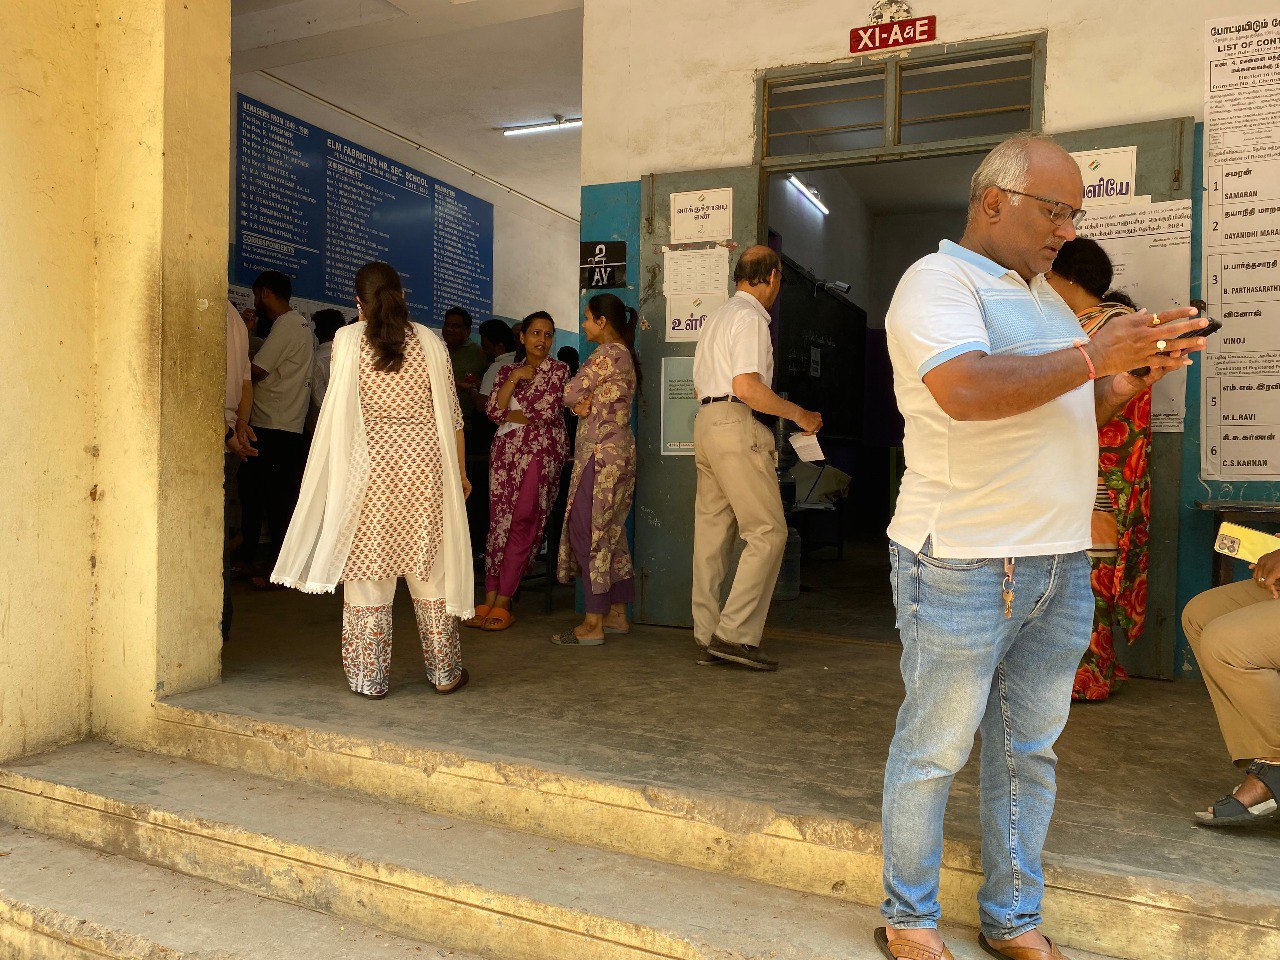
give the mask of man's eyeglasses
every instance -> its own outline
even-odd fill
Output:
[[[1000,187],[1004,192],[1037,200],[1050,206],[1049,217],[1056,226],[1064,226],[1069,220],[1077,227],[1088,212],[1084,209],[1076,209],[1064,202],[1007,188]]]

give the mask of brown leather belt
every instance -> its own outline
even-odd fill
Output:
[[[735,395],[724,395],[713,397],[705,397],[700,399],[700,404],[703,405],[719,402],[744,403]]]

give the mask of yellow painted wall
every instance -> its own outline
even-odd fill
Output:
[[[221,430],[227,231],[229,0],[6,0],[0,7],[0,180],[7,188],[0,210],[0,324],[13,348],[0,387],[3,491],[0,501],[0,759],[94,734],[142,742],[154,695],[216,683],[220,657]]]
[[[27,752],[83,736],[88,726],[87,642],[93,601],[92,550],[95,421],[94,378],[94,3],[6,0],[0,6],[0,183],[6,184],[0,212],[0,329],[10,346],[0,383],[0,618],[0,757]]]

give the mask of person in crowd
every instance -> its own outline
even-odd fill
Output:
[[[228,300],[226,311],[227,364],[225,386],[224,418],[226,431],[224,438],[224,531],[223,572],[224,588],[221,630],[224,643],[229,639],[233,615],[231,555],[230,547],[233,524],[233,507],[231,491],[238,464],[258,454],[253,444],[256,438],[249,422],[253,400],[251,365],[248,350],[248,331],[241,317]]]
[[[569,375],[572,377],[577,375],[580,365],[580,358],[578,350],[571,346],[563,346],[557,353],[557,359],[566,364],[569,368]]]
[[[295,505],[305,459],[304,429],[311,398],[310,387],[315,351],[315,336],[311,324],[291,307],[292,285],[288,276],[275,270],[259,274],[253,285],[255,314],[270,321],[271,331],[252,361],[253,407],[250,422],[257,438],[258,456],[244,464],[239,476],[243,537],[238,558],[243,568],[252,574],[262,524],[265,516],[271,547],[268,563],[273,563]],[[264,578],[254,577],[254,585],[261,589],[269,586]]]
[[[949,956],[937,930],[944,813],[953,777],[964,766],[979,731],[983,883],[978,893],[982,946],[988,953],[1020,960],[1050,960],[1062,954],[1041,932],[1044,879],[1041,855],[1056,796],[1054,744],[1067,720],[1075,674],[1088,643],[1093,606],[1089,580],[1090,516],[1097,488],[1097,430],[1161,377],[1190,363],[1184,354],[1205,344],[1195,336],[1173,351],[1168,342],[1205,326],[1191,308],[1114,317],[1090,338],[1082,337],[1078,319],[1043,277],[1082,215],[1082,176],[1070,154],[1048,138],[1018,135],[992,149],[972,177],[967,227],[959,244],[948,241],[906,270],[887,312],[887,337],[898,405],[904,416],[906,469],[888,538],[905,689],[885,770],[882,821],[886,926],[874,931],[882,954],[915,960]]]
[[[784,416],[812,435],[821,428],[822,416],[781,398],[771,389],[774,363],[769,312],[780,292],[782,280],[780,257],[768,247],[754,246],[742,253],[735,267],[736,294],[707,319],[696,349],[693,369],[694,389],[701,405],[694,422],[694,447],[697,476],[692,587],[693,634],[700,651],[699,663],[733,662],[758,670],[777,670],[778,664],[760,651],[764,626],[788,535],[776,471],[777,455],[772,432],[752,414]],[[739,536],[746,542],[728,598],[721,607],[721,595],[733,546]]]
[[[565,388],[564,403],[580,418],[558,562],[558,579],[565,584],[580,576],[585,600],[585,615],[582,624],[554,636],[551,641],[559,645],[596,646],[603,643],[606,633],[626,634],[629,630],[627,607],[634,599],[633,567],[625,529],[635,485],[636,449],[631,423],[633,402],[641,382],[640,366],[634,349],[638,313],[612,294],[599,294],[588,300],[582,325],[584,335],[598,346]]]
[[[1092,520],[1090,557],[1095,607],[1090,644],[1075,678],[1073,698],[1094,701],[1107,699],[1128,676],[1116,660],[1115,645],[1135,643],[1143,634],[1146,608],[1151,487],[1149,456],[1151,444],[1151,392],[1145,389],[1132,398],[1120,412],[1099,429],[1099,466]],[[1097,242],[1081,236],[1063,244],[1045,278],[1078,318],[1086,335],[1093,337],[1111,320],[1134,313],[1136,307],[1122,294],[1110,291],[1114,271],[1108,254]]]
[[[1246,771],[1245,779],[1232,793],[1196,814],[1196,824],[1205,827],[1233,827],[1274,819],[1280,799],[1280,606],[1280,549],[1267,554],[1250,566],[1253,576],[1248,580],[1211,589],[1193,598],[1183,610],[1182,624],[1208,689],[1232,763]]]
[[[343,582],[342,662],[351,691],[378,700],[388,693],[392,635],[392,606],[398,579],[404,577],[411,595],[429,680],[439,693],[454,693],[470,679],[462,663],[457,619],[473,616],[474,585],[464,501],[471,489],[465,472],[465,444],[461,415],[446,348],[432,331],[411,321],[400,276],[388,263],[373,262],[361,268],[354,279],[360,320],[336,333],[330,385],[310,451],[301,496],[274,571],[272,582],[312,593],[329,592]]]
[[[569,378],[576,377],[580,367],[580,358],[578,350],[571,346],[564,346],[557,351],[557,359],[566,364]],[[574,457],[578,419],[570,407],[566,407],[564,413],[567,433],[569,440],[569,457]],[[561,500],[567,495],[569,477],[565,477],[562,481],[562,488]]]
[[[330,308],[317,311],[311,318],[316,333],[317,345],[313,366],[311,391],[313,407],[317,410],[322,406],[329,381],[333,339],[338,329],[346,325],[346,318],[339,310]]]
[[[487,401],[487,416],[499,426],[490,450],[490,523],[486,551],[486,596],[468,625],[491,631],[505,630],[514,622],[511,601],[541,546],[546,521],[558,490],[568,447],[562,410],[569,368],[549,355],[557,332],[551,315],[539,311],[524,320],[519,338],[526,357],[520,364],[508,363],[499,372]]]
[[[485,371],[478,390],[482,403],[486,403],[493,391],[495,382],[500,371],[516,360],[517,334],[506,321],[497,318],[493,318],[482,323],[479,329],[480,345],[489,361],[489,365]]]
[[[264,341],[262,337],[258,335],[257,330],[259,322],[257,313],[252,306],[246,306],[240,315],[247,329],[249,354],[251,360],[261,348]]]
[[[456,382],[457,391],[465,423],[471,427],[483,405],[479,393],[480,381],[491,362],[480,345],[471,338],[473,323],[472,315],[462,307],[454,306],[445,311],[441,332],[442,337],[448,348]]]

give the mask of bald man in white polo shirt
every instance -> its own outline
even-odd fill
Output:
[[[971,180],[967,229],[958,244],[948,241],[909,268],[897,287],[885,321],[896,395],[905,423],[906,471],[888,537],[905,694],[886,766],[882,820],[886,925],[874,933],[883,955],[904,960],[947,960],[950,955],[937,931],[944,813],[951,784],[981,733],[980,796],[984,882],[978,892],[981,946],[989,954],[1014,960],[1062,960],[1061,951],[1040,932],[1044,881],[1041,854],[1056,797],[1054,744],[1067,720],[1075,671],[1089,642],[1093,605],[1087,556],[1096,479],[1097,428],[1162,376],[1189,363],[1183,353],[1204,346],[1199,337],[1171,344],[1205,326],[1190,308],[1118,317],[1086,339],[1076,318],[1043,276],[1082,215],[1083,184],[1073,157],[1049,139],[1023,136],[999,144],[982,163]]]
[[[759,670],[777,670],[778,663],[760,653],[763,630],[788,535],[776,472],[777,457],[772,434],[753,414],[782,416],[811,434],[821,429],[822,417],[778,396],[772,389],[773,357],[769,312],[781,289],[781,264],[777,253],[765,246],[752,246],[741,255],[735,269],[736,295],[706,320],[695,354],[693,376],[700,407],[695,420],[694,442],[697,470],[692,598],[695,639],[702,652],[699,664],[731,662]],[[732,548],[739,535],[746,542],[728,598],[721,608],[720,599]]]

